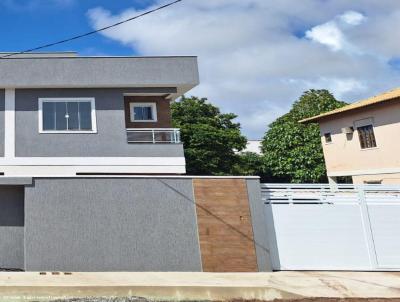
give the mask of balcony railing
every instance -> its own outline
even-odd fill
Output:
[[[180,129],[174,128],[126,128],[127,134],[127,142],[130,143],[168,143],[175,144],[180,143]]]

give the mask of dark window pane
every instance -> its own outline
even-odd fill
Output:
[[[69,118],[68,119],[68,130],[79,130],[79,124],[78,105],[80,103],[76,102],[68,102],[67,105],[67,110]]]
[[[134,120],[153,120],[153,114],[152,107],[150,106],[134,106],[134,113],[133,111],[134,116]]]
[[[330,133],[326,133],[324,134],[325,140],[326,143],[332,142],[332,138]]]
[[[79,114],[80,130],[92,130],[91,108],[91,103],[89,102],[80,102],[79,105]]]
[[[43,130],[55,130],[55,104],[52,102],[43,102],[42,107],[42,114],[43,126]]]
[[[143,109],[143,115],[145,120],[153,120],[152,107],[142,107]]]
[[[134,107],[134,120],[143,120],[144,118],[143,119],[143,114],[142,107]]]
[[[67,125],[66,112],[67,114],[66,107],[66,103],[64,102],[55,102],[54,105],[55,103],[56,122],[56,130],[67,130]]]
[[[366,126],[358,127],[357,130],[358,130],[360,145],[361,148],[363,149],[376,147],[376,142],[372,125],[368,125]]]

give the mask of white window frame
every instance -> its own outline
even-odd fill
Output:
[[[39,98],[38,101],[39,108],[38,113],[39,133],[55,133],[78,134],[82,134],[97,133],[96,111],[95,104],[95,98],[91,97],[90,98],[86,97],[75,97],[71,98]],[[91,110],[92,130],[43,130],[43,113],[42,111],[44,102],[91,102]]]
[[[143,123],[150,122],[152,123],[157,122],[157,107],[155,102],[131,102],[129,103],[130,113],[130,121],[138,123],[145,122]],[[151,107],[152,109],[153,120],[135,120],[134,117],[134,107]]]

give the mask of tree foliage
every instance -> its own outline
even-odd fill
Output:
[[[319,126],[316,124],[300,124],[298,121],[302,119],[320,114],[346,105],[346,103],[336,100],[332,94],[326,90],[310,90],[305,92],[293,105],[290,111],[273,122],[263,138],[262,147],[266,167],[275,179],[275,181],[300,183],[301,182],[326,182],[326,171],[320,137]]]
[[[235,168],[234,175],[256,176],[260,176],[261,182],[271,182],[272,180],[271,176],[265,166],[263,156],[253,152],[243,152],[238,154],[239,158],[238,162]]]
[[[244,149],[247,141],[240,131],[240,124],[233,121],[237,116],[232,113],[221,113],[219,108],[207,102],[206,98],[189,97],[191,98],[182,97],[180,101],[176,102],[171,105],[172,118],[174,127],[181,128],[181,139],[184,145],[187,173],[194,175],[222,175],[233,174],[239,160],[239,156],[234,152]]]

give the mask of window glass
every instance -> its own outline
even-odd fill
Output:
[[[143,119],[143,114],[142,107],[136,106],[134,108],[134,120],[143,120],[144,118]]]
[[[79,105],[79,114],[80,126],[80,130],[92,130],[92,124],[91,107],[91,103],[89,102],[80,102]]]
[[[42,109],[43,111],[43,130],[55,130],[55,105],[54,103],[44,102],[43,105]]]
[[[92,105],[90,101],[80,101],[43,101],[42,106],[42,129],[45,131],[67,131],[65,130],[75,131],[92,130]]]
[[[148,120],[153,120],[152,109],[151,105],[146,107],[142,107],[143,113],[143,119]]]
[[[332,140],[331,133],[326,133],[324,134],[325,140],[325,142],[328,143],[332,142]]]
[[[357,129],[359,136],[360,145],[361,149],[373,148],[376,147],[376,142],[372,125],[365,125],[367,126],[358,127]]]
[[[78,111],[79,103],[77,102],[69,102],[65,104],[67,104],[68,120],[68,130],[79,130],[79,116]]]
[[[55,109],[56,125],[56,129],[54,130],[66,130],[67,128],[67,120],[66,116],[67,114],[66,107],[66,103],[64,102],[56,102],[55,105]]]
[[[154,117],[153,106],[149,105],[134,104],[133,107],[133,120],[136,121],[151,121],[155,119]]]

